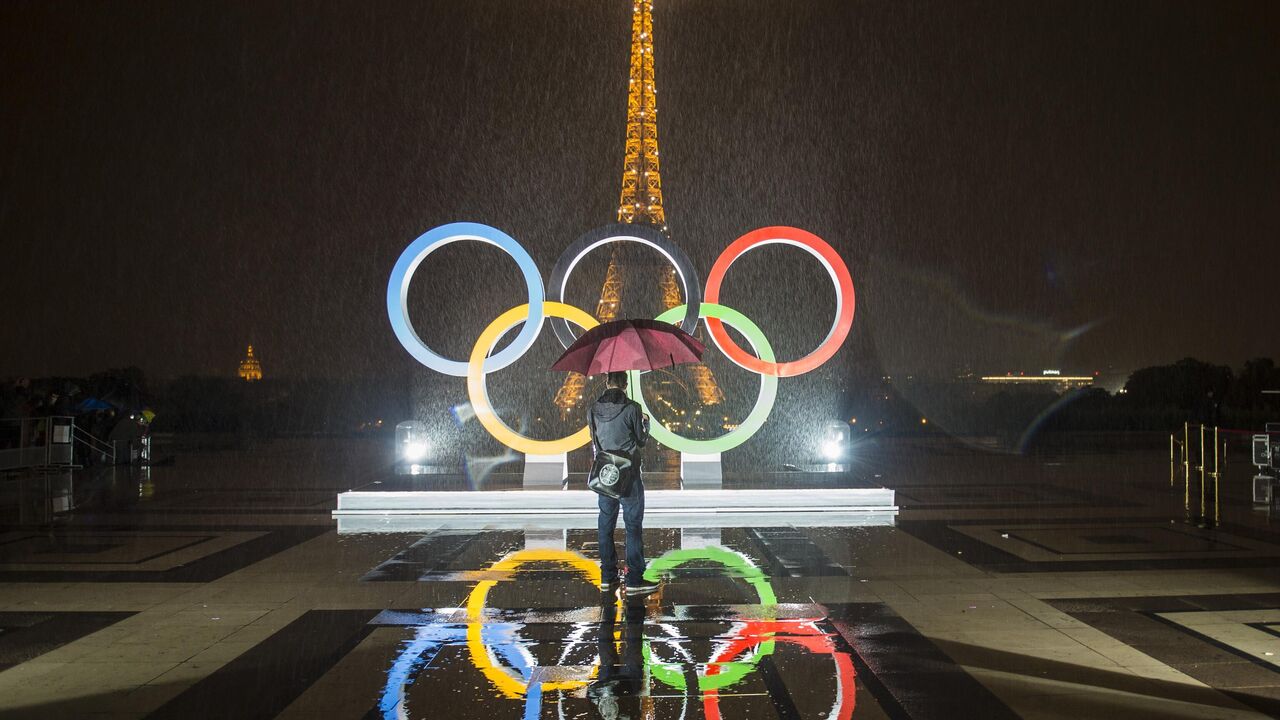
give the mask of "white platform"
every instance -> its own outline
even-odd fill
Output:
[[[723,484],[722,453],[702,454],[682,453],[680,455],[682,481],[685,488],[718,488]]]
[[[425,533],[448,529],[467,530],[596,530],[596,516],[576,515],[498,517],[399,515],[373,515],[346,515],[337,517],[337,531],[339,535],[382,533]],[[649,529],[678,529],[697,528],[705,530],[723,528],[762,527],[893,527],[897,512],[880,512],[843,513],[723,513],[712,515],[693,513],[670,513],[645,517],[645,527]]]
[[[552,455],[525,455],[524,486],[528,488],[560,489],[568,476],[568,457],[566,452]]]
[[[596,495],[585,491],[547,490],[515,490],[511,491],[377,492],[353,491],[339,494],[333,515],[339,522],[339,532],[410,532],[444,526],[465,527],[485,526],[559,528],[593,528],[598,510]],[[769,523],[814,526],[847,526],[892,525],[898,510],[893,489],[744,489],[722,490],[646,490],[645,526],[650,527],[739,527]]]

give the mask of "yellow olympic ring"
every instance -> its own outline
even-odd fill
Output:
[[[571,451],[590,443],[590,430],[585,426],[575,433],[559,439],[544,441],[528,438],[510,429],[494,412],[488,397],[484,364],[486,358],[503,334],[516,325],[529,319],[529,304],[523,304],[505,312],[493,321],[479,336],[472,350],[467,371],[467,386],[469,398],[478,420],[493,437],[512,449],[530,455],[554,455]],[[587,330],[598,325],[598,321],[585,311],[574,306],[558,302],[546,301],[542,304],[545,316],[568,320]]]
[[[492,683],[509,698],[514,699],[527,694],[528,685],[511,671],[498,666],[484,644],[482,633],[484,623],[483,612],[486,606],[488,594],[497,581],[485,580],[479,582],[467,599],[467,645],[473,662]],[[554,562],[567,564],[581,573],[594,585],[598,585],[601,578],[599,566],[576,552],[545,549],[531,549],[514,552],[486,569],[493,571],[512,571],[530,562]],[[588,681],[576,680],[543,683],[542,690],[570,690],[585,686]],[[593,667],[591,675],[595,675],[597,669]]]

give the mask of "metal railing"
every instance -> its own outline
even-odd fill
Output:
[[[10,470],[37,467],[48,467],[72,464],[74,419],[66,416],[45,416],[40,417],[0,419],[0,470]]]
[[[1219,428],[1184,423],[1182,440],[1178,440],[1175,433],[1170,435],[1170,488],[1174,487],[1179,465],[1184,482],[1184,508],[1188,521],[1194,520],[1203,525],[1216,527],[1220,522],[1220,481],[1226,458],[1226,446],[1219,438]],[[1193,515],[1192,480],[1194,475],[1198,475],[1199,497],[1199,515]],[[1209,485],[1210,478],[1212,482],[1212,518],[1208,517]],[[1197,429],[1198,444],[1190,432],[1193,427]],[[1210,458],[1213,464],[1210,472]],[[1212,443],[1206,448],[1206,442]]]
[[[111,465],[117,464],[117,448],[115,443],[98,438],[87,431],[73,425],[73,440],[88,454],[99,454],[103,463]]]
[[[23,418],[0,418],[0,471],[7,471],[32,468],[66,468],[75,467],[75,449],[78,445],[86,452],[99,454],[108,462],[114,464],[117,456],[114,444],[102,440],[75,426],[75,418],[70,416],[44,416]]]

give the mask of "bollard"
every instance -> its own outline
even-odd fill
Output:
[[[1200,443],[1200,452],[1198,469],[1200,476],[1200,518],[1203,523],[1206,516],[1206,467],[1205,444],[1205,428],[1202,423],[1199,427]]]
[[[1190,496],[1189,492],[1190,474],[1189,441],[1189,423],[1184,422],[1183,462],[1184,468],[1184,509],[1189,516],[1190,510]]]
[[[1216,425],[1214,429],[1215,465],[1213,476],[1215,485],[1214,500],[1215,515],[1214,520],[1215,527],[1219,524],[1220,520],[1220,466],[1219,447],[1225,455],[1225,446],[1219,444],[1219,429]]]

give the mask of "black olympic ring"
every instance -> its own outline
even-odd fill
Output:
[[[584,233],[563,252],[555,264],[547,290],[547,300],[562,302],[569,275],[581,258],[594,249],[609,242],[622,241],[638,242],[658,250],[672,264],[681,283],[686,306],[685,316],[681,324],[682,330],[691,334],[696,330],[699,320],[699,308],[703,299],[703,290],[700,278],[687,254],[677,245],[655,228],[646,225],[621,223],[602,226]],[[566,349],[576,340],[564,318],[549,318],[550,324],[559,342]]]

